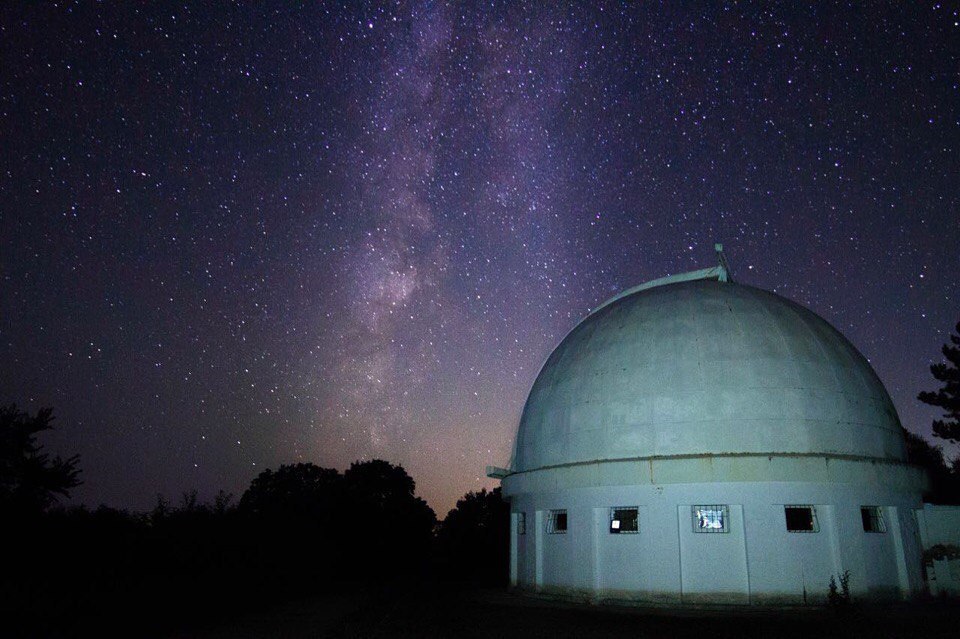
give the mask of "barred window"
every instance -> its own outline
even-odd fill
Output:
[[[864,532],[881,533],[886,532],[886,528],[882,513],[882,509],[877,506],[863,506],[861,509],[861,515]]]
[[[728,522],[729,516],[727,505],[696,505],[691,508],[693,531],[699,533],[725,533],[729,532],[729,526]]]
[[[517,512],[517,533],[520,535],[524,535],[526,532],[526,525],[525,512]]]
[[[567,530],[567,511],[563,509],[561,510],[551,510],[548,522],[548,527],[547,532],[553,534],[565,534]]]
[[[610,526],[609,530],[611,534],[630,533],[635,533],[639,532],[638,517],[638,507],[615,507],[610,509]]]
[[[811,505],[788,505],[784,507],[786,523],[786,528],[788,532],[802,533],[807,532],[819,532],[819,527],[815,507]]]

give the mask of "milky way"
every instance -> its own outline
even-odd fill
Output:
[[[955,8],[935,4],[693,7],[639,3],[563,6],[556,3],[290,5],[27,4],[0,8],[0,217],[0,402],[55,409],[59,430],[45,440],[53,451],[80,454],[85,482],[80,501],[146,509],[159,493],[241,491],[257,472],[302,460],[342,469],[356,459],[384,458],[403,465],[441,516],[462,493],[485,486],[484,464],[506,465],[525,395],[549,352],[584,313],[619,290],[656,277],[713,264],[713,242],[725,242],[735,278],[806,304],[844,332],[875,366],[909,429],[928,434],[934,412],[914,399],[933,384],[927,369],[960,314],[960,159],[960,19]]]

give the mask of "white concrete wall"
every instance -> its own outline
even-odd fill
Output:
[[[849,570],[853,598],[906,597],[923,590],[919,541],[912,511],[920,505],[915,493],[892,492],[881,486],[832,485],[814,482],[722,483],[622,486],[568,489],[547,493],[522,493],[510,495],[513,512],[526,512],[527,534],[516,536],[518,587],[582,598],[694,603],[824,603],[830,578]],[[689,510],[696,504],[723,504],[729,506],[729,533],[694,533]],[[814,505],[819,523],[819,533],[786,532],[784,504]],[[639,534],[609,534],[608,508],[638,506]],[[883,507],[887,533],[864,533],[859,509],[865,504]],[[561,535],[546,532],[550,509],[567,509],[568,531]],[[537,556],[541,565],[541,579],[537,581]]]
[[[726,504],[728,513],[727,533],[698,533],[693,530],[692,512],[697,504],[719,504],[723,502],[697,502],[677,505],[677,515],[680,558],[681,593],[684,603],[697,603],[702,601],[720,603],[749,603],[750,589],[747,562],[747,550],[742,506],[738,504]]]

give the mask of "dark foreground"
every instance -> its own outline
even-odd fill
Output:
[[[283,605],[271,610],[199,630],[176,633],[172,637],[206,639],[270,637],[294,639],[318,637],[525,637],[564,637],[607,638],[620,636],[712,639],[718,637],[870,637],[960,637],[960,605],[948,603],[931,603],[877,607],[854,606],[850,611],[815,609],[775,611],[742,610],[670,610],[659,608],[630,608],[553,602],[493,590],[479,591],[427,588],[416,588],[404,592],[333,596]]]

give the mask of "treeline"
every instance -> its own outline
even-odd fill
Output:
[[[467,494],[441,523],[416,490],[415,482],[402,467],[382,460],[355,462],[344,472],[308,464],[285,465],[259,473],[239,499],[222,492],[210,503],[202,503],[192,491],[173,503],[161,497],[151,512],[135,513],[102,506],[96,509],[56,507],[54,497],[79,483],[77,460],[45,459],[35,435],[49,427],[49,412],[32,417],[9,406],[0,410],[0,513],[5,529],[4,568],[0,574],[0,634],[11,636],[160,635],[212,623],[283,601],[325,594],[360,593],[367,595],[420,583],[504,585],[507,579],[509,510],[498,490]],[[53,469],[71,485],[58,484],[43,469]]]

